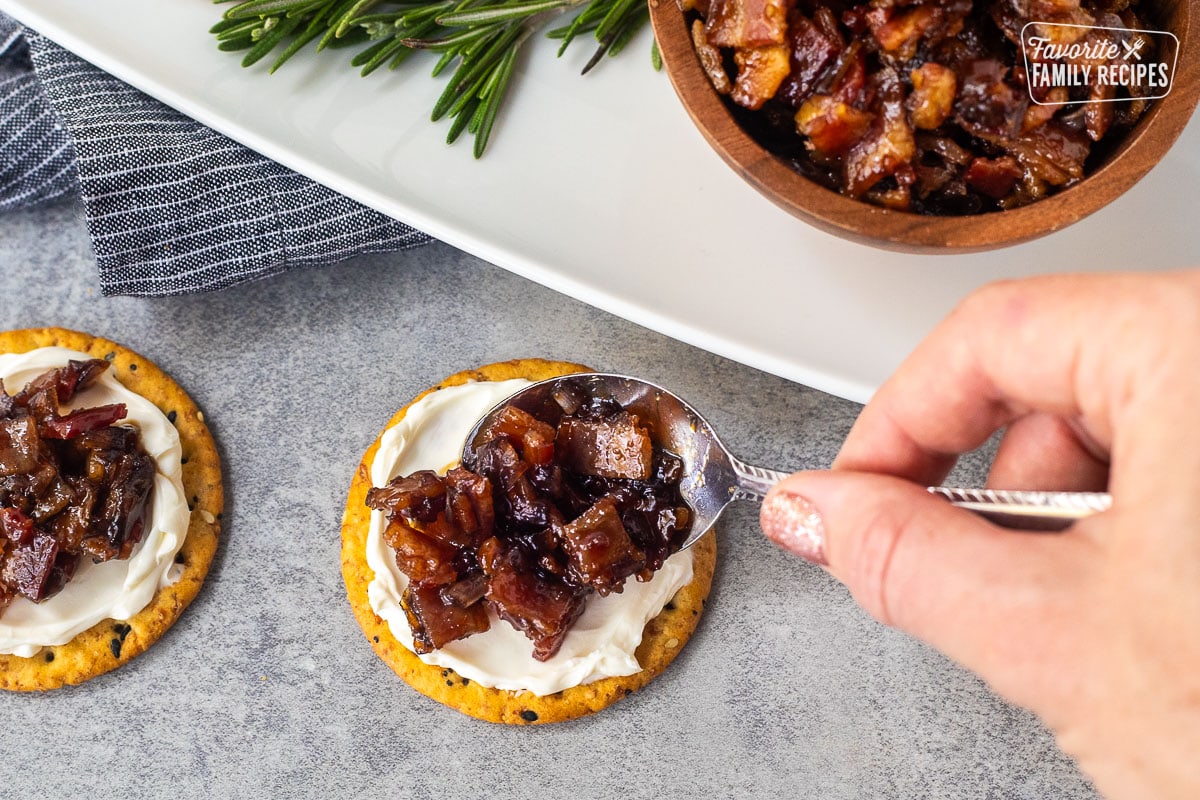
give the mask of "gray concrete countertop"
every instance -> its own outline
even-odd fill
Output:
[[[911,638],[874,623],[826,573],[787,555],[760,537],[754,507],[734,507],[721,524],[716,584],[700,629],[673,665],[644,690],[591,718],[533,729],[496,726],[472,720],[415,693],[375,657],[348,608],[339,569],[339,525],[351,472],[394,410],[447,374],[482,363],[524,356],[558,358],[640,375],[674,388],[707,415],[736,454],[752,462],[790,468],[826,466],[852,422],[858,406],[686,346],[532,284],[439,243],[288,275],[214,294],[165,299],[101,298],[81,211],[69,204],[0,217],[0,328],[59,325],[106,336],[139,351],[171,373],[205,411],[223,456],[227,500],[223,541],[200,596],[160,642],[125,667],[79,686],[40,695],[0,695],[0,797],[622,798],[650,797],[915,798],[1091,798],[1092,790],[1033,717],[994,698],[982,682]],[[974,459],[958,478],[981,480],[982,459]]]

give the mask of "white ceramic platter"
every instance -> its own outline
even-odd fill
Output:
[[[586,43],[557,61],[552,42],[539,42],[519,66],[514,92],[483,161],[472,159],[468,140],[446,147],[445,124],[432,125],[427,117],[443,81],[427,77],[433,60],[418,57],[397,72],[361,78],[346,63],[348,52],[306,53],[270,77],[265,63],[242,70],[239,56],[219,52],[207,31],[225,7],[198,0],[0,0],[2,9],[125,81],[303,174],[501,267],[671,336],[759,368],[852,399],[864,401],[920,338],[968,291],[994,278],[1073,270],[1150,269],[1200,264],[1200,238],[1195,229],[1195,188],[1200,185],[1200,124],[1194,120],[1164,162],[1124,197],[1080,224],[1031,244],[980,255],[923,257],[894,254],[838,240],[789,217],[740,181],[705,144],[676,99],[666,77],[649,67],[649,32],[584,79],[577,75],[590,50]]]

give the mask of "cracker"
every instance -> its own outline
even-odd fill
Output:
[[[0,689],[23,691],[46,690],[79,683],[117,668],[146,650],[171,626],[198,593],[217,547],[224,498],[218,452],[200,410],[183,390],[152,362],[119,344],[84,333],[57,328],[44,328],[0,332],[0,353],[20,353],[47,346],[61,346],[111,361],[110,370],[124,386],[154,403],[174,423],[181,440],[183,458],[182,481],[192,512],[186,539],[176,559],[184,569],[177,582],[157,592],[147,606],[127,621],[103,620],[62,646],[48,646],[30,658],[0,654]]]
[[[643,670],[630,676],[612,677],[545,696],[486,687],[457,675],[453,670],[426,664],[392,636],[387,622],[372,612],[366,591],[375,574],[366,561],[366,541],[371,511],[365,504],[366,491],[371,488],[370,467],[381,441],[378,437],[365,453],[352,481],[342,527],[342,570],[351,607],[365,635],[378,656],[415,690],[469,716],[491,722],[515,724],[539,724],[569,720],[600,710],[638,690],[663,671],[683,647],[695,629],[710,590],[716,559],[716,543],[712,531],[692,546],[694,577],[644,629],[642,641],[635,654]],[[590,369],[576,363],[524,359],[493,364],[455,374],[414,398],[413,403],[435,390],[472,381],[500,381],[515,378],[540,380]],[[384,430],[397,424],[407,412],[409,405],[395,414]]]

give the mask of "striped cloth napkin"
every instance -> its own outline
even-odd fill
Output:
[[[42,204],[78,192],[82,198],[104,295],[162,296],[220,289],[301,267],[332,263],[358,254],[402,249],[428,242],[430,237],[301,176],[148,97],[0,13],[0,212]]]

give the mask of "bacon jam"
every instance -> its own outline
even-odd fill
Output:
[[[0,380],[0,611],[18,596],[40,603],[62,590],[74,575],[83,557],[98,562],[128,558],[142,535],[155,472],[155,462],[142,451],[138,430],[113,424],[127,416],[124,403],[82,408],[64,413],[59,408],[91,385],[109,365],[105,360],[96,359],[72,362],[44,373],[10,396]]]
[[[1034,103],[1028,88],[1025,58],[1020,48],[1022,28],[1029,22],[1058,43],[1086,45],[1099,36],[1140,48],[1144,58],[1154,50],[1153,41],[1133,29],[1146,29],[1135,0],[757,0],[683,0],[698,58],[717,92],[726,95],[735,117],[751,136],[801,174],[834,191],[892,209],[932,215],[971,214],[1020,207],[1083,180],[1143,114],[1154,89],[1131,81],[1120,87],[1097,84],[1039,89]],[[1094,68],[1111,62],[1087,56],[1088,47],[1074,61]]]
[[[621,592],[628,577],[647,582],[687,537],[692,516],[678,489],[684,468],[679,458],[654,445],[652,434],[639,418],[612,399],[591,396],[569,385],[555,393],[556,408],[535,416],[515,406],[506,406],[475,440],[466,464],[441,475],[423,470],[369,490],[366,505],[386,513],[385,542],[394,550],[396,565],[410,581],[401,598],[419,654],[489,629],[489,610],[532,640],[534,657],[543,662],[556,654],[590,596]]]

